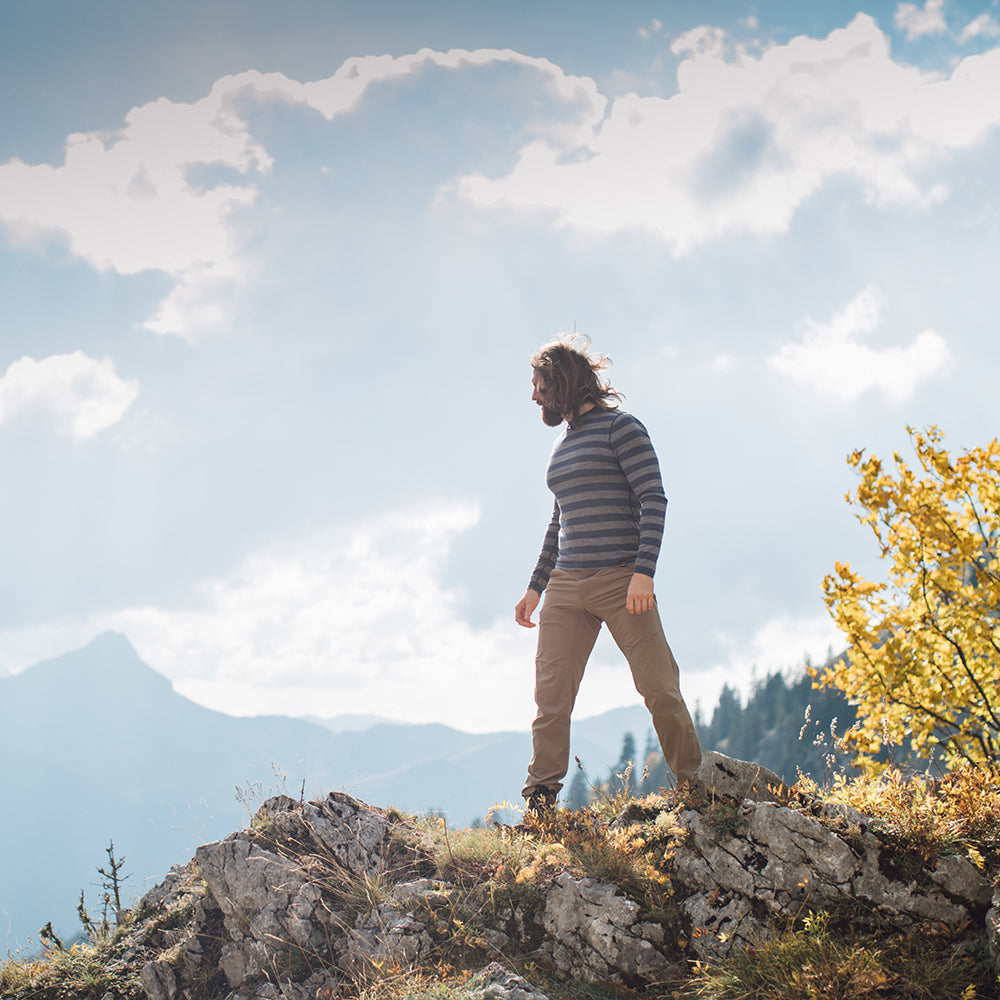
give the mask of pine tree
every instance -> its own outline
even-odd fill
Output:
[[[640,776],[638,773],[636,744],[635,737],[631,732],[627,732],[624,736],[619,760],[614,766],[609,777],[609,787],[612,793],[624,788],[632,794],[636,790]]]
[[[570,784],[566,803],[566,807],[572,810],[578,810],[587,806],[590,801],[590,788],[583,769],[578,767]]]

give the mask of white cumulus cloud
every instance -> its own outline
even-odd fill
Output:
[[[906,32],[907,38],[911,41],[923,36],[944,33],[948,28],[943,14],[944,0],[926,0],[924,7],[911,3],[898,3],[894,16],[895,23],[898,28]]]
[[[563,110],[557,121],[534,125],[512,173],[496,179],[472,172],[448,187],[474,204],[548,210],[557,222],[607,232],[640,227],[658,234],[679,254],[720,236],[743,232],[772,233],[786,230],[798,206],[835,176],[854,177],[873,203],[923,204],[943,196],[943,187],[921,185],[921,171],[944,153],[972,144],[1000,122],[1000,49],[965,58],[947,78],[892,60],[888,40],[871,17],[863,14],[825,38],[798,37],[754,55],[713,26],[701,26],[674,40],[672,49],[680,58],[677,93],[668,99],[625,94],[609,105],[592,78],[568,74],[551,61],[504,49],[434,51],[347,59],[329,78],[306,82],[252,70],[218,79],[206,96],[193,102],[155,101],[129,111],[120,130],[69,135],[62,164],[28,164],[16,159],[0,165],[0,221],[24,235],[59,234],[74,253],[96,268],[126,274],[157,270],[174,278],[175,285],[145,324],[150,329],[192,339],[227,322],[229,297],[246,275],[233,217],[255,204],[258,179],[270,172],[274,162],[239,111],[248,102],[283,101],[332,119],[357,109],[370,87],[433,67],[461,73],[504,62],[532,75]]]
[[[257,190],[242,178],[252,170],[265,171],[271,166],[267,153],[250,137],[244,122],[229,109],[222,93],[215,92],[190,105],[162,99],[129,111],[122,129],[112,132],[74,133],[66,139],[64,163],[30,165],[16,159],[0,166],[0,220],[26,235],[56,233],[65,239],[70,250],[98,270],[130,274],[156,269],[188,284],[195,282],[205,288],[232,282],[242,274],[229,221],[234,212],[253,203]],[[234,170],[236,178],[202,186],[192,181],[189,171],[196,166]],[[169,332],[192,336],[201,331],[197,316],[177,315]]]
[[[514,625],[511,614],[493,626],[475,628],[461,618],[458,593],[441,584],[441,571],[452,541],[479,520],[475,505],[451,504],[441,508],[376,518],[343,535],[324,535],[250,555],[228,576],[204,582],[193,605],[181,608],[136,607],[117,612],[92,625],[93,632],[112,627],[128,636],[146,662],[173,680],[177,691],[207,706],[235,714],[283,713],[330,715],[351,711],[424,721],[446,720],[457,727],[481,731],[516,724],[525,729],[531,720],[532,635]]]
[[[943,186],[923,183],[923,171],[949,153],[977,141],[1000,122],[1000,49],[963,59],[948,78],[893,60],[888,39],[871,17],[861,13],[847,26],[819,39],[800,36],[755,55],[710,25],[693,29],[673,42],[673,51],[682,58],[677,74],[678,92],[669,98],[622,95],[587,141],[571,149],[551,138],[537,137],[522,148],[513,171],[495,179],[478,172],[462,176],[454,186],[460,196],[480,206],[543,210],[557,223],[608,233],[641,228],[658,234],[679,255],[721,236],[746,232],[766,234],[786,231],[798,206],[836,177],[855,178],[869,201],[878,205],[932,203],[947,195]]]
[[[1000,37],[1000,24],[988,13],[983,12],[965,26],[960,35],[960,42],[964,44],[975,38],[993,38]]]
[[[881,322],[882,297],[874,287],[868,287],[860,293],[826,324],[808,320],[802,340],[798,343],[783,345],[768,361],[775,370],[824,394],[848,402],[871,390],[880,390],[891,403],[898,403],[910,397],[921,382],[945,369],[952,359],[946,341],[932,330],[923,331],[907,345],[876,348],[863,342],[863,338],[877,329]]]
[[[24,235],[60,233],[72,252],[98,269],[127,274],[156,270],[175,278],[177,284],[145,326],[155,331],[192,339],[226,322],[225,297],[243,277],[244,268],[232,222],[234,214],[252,205],[259,193],[253,177],[269,173],[273,160],[237,111],[238,100],[279,100],[313,109],[329,120],[354,109],[372,84],[405,76],[429,64],[455,70],[506,61],[540,74],[552,92],[576,110],[557,127],[567,141],[579,141],[604,114],[605,101],[590,78],[570,76],[548,60],[497,49],[435,51],[427,49],[400,57],[376,56],[347,59],[330,78],[302,84],[280,73],[243,72],[218,79],[207,96],[193,102],[174,102],[165,97],[128,111],[123,128],[112,131],[71,134],[66,140],[63,164],[28,164],[16,158],[0,166],[0,220]]]
[[[77,351],[70,354],[54,355],[38,360],[26,356],[12,363],[0,377],[0,424],[24,414],[41,414],[53,420],[59,432],[78,439],[89,438],[118,422],[139,394],[139,383],[119,378],[110,359],[95,360]]]

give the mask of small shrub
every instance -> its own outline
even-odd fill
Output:
[[[109,994],[127,1000],[141,995],[137,969],[128,967],[115,952],[115,935],[97,944],[77,942],[65,950],[47,949],[41,957],[23,960],[11,959],[0,966],[0,995],[6,1000],[99,1000]]]
[[[907,869],[929,863],[942,854],[964,854],[982,870],[1000,870],[1000,773],[994,768],[964,765],[936,779],[920,775],[907,776],[898,770],[890,769],[877,778],[860,774],[850,779],[838,774],[827,792],[827,798],[845,803],[876,820],[875,831],[897,851],[902,861],[908,857]]]

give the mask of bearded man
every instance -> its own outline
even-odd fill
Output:
[[[657,457],[644,425],[617,406],[623,397],[598,376],[609,361],[561,342],[544,347],[532,359],[532,399],[541,407],[543,421],[549,426],[566,425],[551,454],[545,479],[555,498],[553,514],[528,588],[515,609],[515,622],[527,628],[535,627],[532,617],[544,593],[537,644],[535,690],[537,713],[532,727],[533,753],[522,794],[533,812],[554,806],[568,769],[571,714],[583,672],[603,622],[607,625],[630,667],[635,685],[649,710],[666,761],[680,785],[689,784],[701,760],[701,750],[691,717],[680,692],[678,668],[662,630],[654,593],[654,573],[662,539],[666,504]]]

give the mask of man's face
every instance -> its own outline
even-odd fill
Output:
[[[532,380],[532,400],[542,408],[542,419],[547,426],[554,427],[559,426],[563,420],[563,415],[548,405],[545,395],[545,383],[538,371],[533,371]]]

